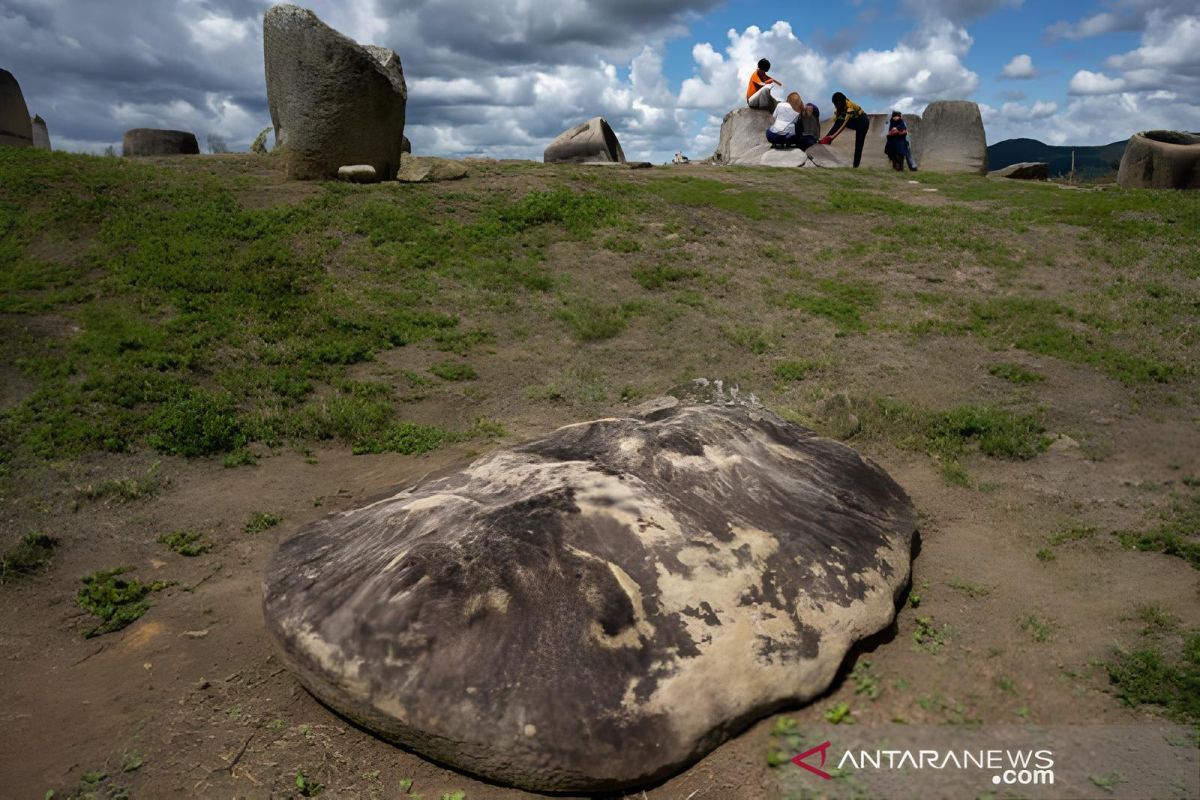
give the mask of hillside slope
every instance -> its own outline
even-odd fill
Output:
[[[1116,171],[1128,140],[1115,142],[1102,146],[1059,146],[1049,145],[1034,139],[1018,138],[999,142],[988,147],[989,165],[993,171],[1015,163],[1028,162],[1048,162],[1051,176],[1069,174],[1071,167],[1072,152],[1074,152],[1076,173],[1080,178],[1096,178]]]

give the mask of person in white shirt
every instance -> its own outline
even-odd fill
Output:
[[[804,133],[806,117],[812,113],[806,106],[798,93],[792,92],[786,97],[786,102],[778,104],[773,113],[773,122],[766,132],[766,138],[771,145],[784,147],[795,146],[805,150],[817,141],[817,137]]]

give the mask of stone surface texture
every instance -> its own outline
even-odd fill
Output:
[[[339,168],[337,176],[340,181],[364,184],[370,184],[379,182],[379,177],[374,167],[369,165],[347,165]]]
[[[125,131],[123,138],[123,156],[129,157],[183,155],[194,155],[200,152],[196,137],[193,133],[185,131],[141,128]]]
[[[927,106],[920,118],[919,129],[914,133],[910,122],[910,143],[919,168],[923,171],[984,174],[988,173],[988,162],[986,136],[978,104],[968,101],[934,101]]]
[[[852,450],[750,404],[704,404],[664,397],[627,415],[567,426],[535,441],[500,450],[304,527],[281,544],[265,573],[264,608],[268,629],[301,682],[324,703],[377,734],[446,764],[496,781],[542,791],[612,791],[653,782],[685,766],[783,703],[811,700],[829,687],[851,645],[890,625],[908,579],[916,516],[909,497],[884,471]]]
[[[987,176],[1024,180],[1049,180],[1049,167],[1047,162],[1022,162],[1020,163],[1012,164],[1000,169],[990,171]]]
[[[323,23],[314,13],[294,5],[284,4],[270,8],[264,16],[264,55],[268,103],[286,175],[299,179],[327,179],[335,177],[339,167],[349,164],[370,164],[381,178],[391,179],[399,168],[404,137],[407,90],[400,60],[389,48],[360,45]]]
[[[31,122],[28,109],[19,84],[14,75],[6,70],[0,68],[0,146],[33,147]]]
[[[610,125],[602,117],[595,117],[562,133],[544,150],[544,163],[585,162],[593,162],[600,161],[621,163],[625,162],[625,156],[618,140]]]
[[[1118,184],[1124,188],[1183,189],[1200,189],[1200,134],[1171,131],[1149,131],[1135,134],[1127,145],[1118,169]]]
[[[414,157],[410,155],[405,155],[402,160],[400,169],[396,176],[397,180],[410,183],[455,180],[466,177],[469,173],[469,167],[460,161],[430,157]]]
[[[32,143],[34,147],[48,152],[52,151],[52,147],[46,122],[39,115],[35,115],[31,120],[32,138]]]

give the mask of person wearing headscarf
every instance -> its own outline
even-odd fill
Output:
[[[892,110],[890,117],[885,153],[891,162],[894,169],[902,172],[906,161],[910,171],[917,171],[917,166],[911,151],[911,147],[907,137],[907,127],[900,111]]]

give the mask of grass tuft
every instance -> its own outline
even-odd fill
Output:
[[[24,535],[17,544],[0,558],[0,585],[10,583],[38,572],[48,563],[53,552],[58,544],[57,540],[45,534],[31,532]]]
[[[150,608],[149,595],[165,588],[171,584],[161,581],[143,583],[134,579],[126,579],[119,577],[126,572],[126,567],[95,572],[82,578],[83,585],[76,594],[76,604],[82,609],[91,613],[102,622],[84,633],[85,637],[89,638],[122,629],[141,617]]]

